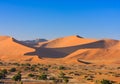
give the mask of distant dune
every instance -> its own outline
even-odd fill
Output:
[[[3,61],[10,61],[15,62],[13,61],[28,62],[42,62],[40,63],[46,62],[50,62],[55,63],[58,61],[62,63],[80,63],[93,64],[91,63],[100,64],[100,63],[107,64],[115,63],[119,64],[120,62],[120,42],[119,40],[107,39],[98,40],[94,39],[89,39],[81,37],[77,35],[73,36],[70,36],[59,38],[52,40],[47,41],[38,43],[38,45],[33,47],[29,47],[20,43],[20,42],[13,38],[8,36],[0,36],[0,60]]]
[[[59,38],[49,41],[47,42],[49,43],[45,43],[43,46],[43,47],[50,48],[58,48],[67,47],[74,46],[82,44],[84,44],[96,41],[95,39],[86,39],[77,35],[73,36],[70,36]]]

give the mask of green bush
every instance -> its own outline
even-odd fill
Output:
[[[7,71],[7,69],[4,69],[0,71],[2,72],[1,73],[5,74],[9,73]]]
[[[44,67],[40,68],[39,67],[39,71],[48,71],[48,68]]]
[[[59,70],[65,70],[65,67],[61,65],[60,67],[59,65]]]
[[[111,84],[113,83],[109,80],[106,80],[104,79],[99,83],[104,84]]]
[[[31,66],[31,64],[27,63],[26,62],[25,66]]]
[[[34,77],[34,74],[28,74],[28,77]]]
[[[4,79],[4,74],[2,73],[0,73],[0,79]]]
[[[17,74],[13,76],[12,80],[17,81],[21,81],[21,73],[19,71]]]
[[[17,71],[16,70],[16,68],[12,68],[8,71],[13,72]]]
[[[8,69],[4,69],[0,71],[0,79],[1,79],[5,78],[7,73],[8,73],[7,70]]]
[[[31,67],[30,68],[31,71],[35,71],[35,67],[33,66]]]
[[[46,80],[47,79],[47,75],[45,74],[43,74],[39,76],[39,80]]]
[[[68,78],[63,78],[63,80],[66,84],[67,83],[69,82]]]

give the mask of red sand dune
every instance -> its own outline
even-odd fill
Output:
[[[89,61],[95,63],[118,63],[116,62],[120,61],[120,41],[116,40],[106,39],[105,40],[101,40],[91,43],[84,45],[83,46],[87,48],[80,49],[74,52],[66,57],[65,56],[65,60],[70,60],[66,62],[71,62],[77,60],[82,60]]]
[[[59,38],[49,41],[45,43],[44,42],[44,47],[49,48],[60,48],[65,47],[74,46],[82,44],[84,44],[96,41],[95,39],[86,39],[81,37],[77,35],[73,35],[75,36],[70,36]]]
[[[0,60],[7,61],[12,61],[10,62],[18,61],[22,61],[20,62],[25,61],[32,61],[40,59],[36,56],[25,56],[24,54],[28,52],[31,52],[36,51],[34,49],[27,47],[16,42],[17,41],[13,38],[8,36],[0,36]]]
[[[119,40],[105,39],[101,40],[89,39],[83,38],[79,36],[71,36],[60,38],[57,39],[39,43],[39,44],[40,45],[35,48],[34,49],[21,44],[14,39],[14,38],[7,36],[0,36],[0,59],[4,61],[23,61],[40,62],[53,62],[57,63],[57,61],[65,63],[107,63],[105,64],[112,63],[120,63],[120,42]],[[39,55],[39,59],[38,57]],[[40,59],[41,58],[43,59]]]

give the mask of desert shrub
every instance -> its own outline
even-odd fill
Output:
[[[64,78],[65,77],[65,73],[61,72],[60,71],[59,76],[60,78]]]
[[[21,66],[31,66],[31,64],[27,63],[25,64],[21,64]]]
[[[109,80],[106,80],[104,79],[99,82],[102,84],[111,84],[113,83]]]
[[[65,70],[66,68],[65,67],[61,65],[60,67],[59,65],[59,70]]]
[[[19,71],[17,74],[13,76],[12,80],[17,81],[21,81],[21,73]]]
[[[30,73],[29,75],[28,73],[28,77],[34,77],[35,75]]]
[[[23,84],[22,80],[21,82],[20,80],[20,84]]]
[[[7,69],[4,69],[0,71],[2,72],[1,73],[5,74],[9,73],[7,71]]]
[[[2,73],[0,73],[0,79],[4,79],[4,74]]]
[[[60,82],[60,84],[64,81],[61,79],[57,79],[53,80],[54,84],[59,84]]]
[[[39,68],[40,71],[48,71],[48,68],[44,67],[43,68]]]
[[[55,66],[53,66],[52,69],[57,69],[57,67]]]
[[[120,67],[117,67],[117,69],[120,69]]]
[[[25,66],[31,66],[31,64],[27,63],[26,62]]]
[[[25,71],[31,70],[31,68],[27,66],[25,67],[24,68]]]
[[[33,66],[31,67],[30,68],[31,71],[35,71],[35,67]]]
[[[0,61],[0,65],[3,65],[2,61],[1,63]]]
[[[51,66],[52,65],[48,65],[49,69]]]
[[[12,68],[8,71],[13,72],[17,71],[16,70],[16,68]]]
[[[20,64],[20,66],[24,66],[24,64]]]
[[[8,69],[4,69],[0,71],[0,79],[4,79],[5,78],[7,73],[8,73],[7,70]]]
[[[120,74],[115,74],[112,76],[119,77],[120,77]]]
[[[69,79],[67,78],[63,78],[63,81],[66,83],[70,82],[69,81]]]
[[[13,65],[20,66],[20,64],[18,63],[13,63]]]
[[[46,80],[47,79],[47,75],[45,74],[41,74],[38,79],[41,80]]]
[[[35,64],[31,65],[31,67],[38,67],[36,66],[38,65]]]

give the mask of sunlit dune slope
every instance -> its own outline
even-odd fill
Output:
[[[15,61],[32,61],[40,59],[36,56],[31,56],[23,55],[28,52],[31,52],[36,51],[34,49],[27,47],[16,42],[16,41],[18,41],[13,38],[8,36],[0,36],[0,60],[7,61],[12,61],[10,62]]]
[[[82,48],[80,48],[80,49],[65,57],[65,60],[68,62],[72,62],[78,60],[76,61],[81,60],[90,61],[94,63],[94,62],[109,63],[114,63],[120,61],[120,41],[116,40],[106,39],[102,40],[100,40],[95,42],[83,45],[82,44]]]
[[[44,43],[43,47],[50,48],[59,48],[72,46],[81,45],[79,44],[84,44],[96,41],[95,39],[86,39],[77,35],[73,35],[75,36],[70,36],[59,38],[49,41],[45,43]]]

